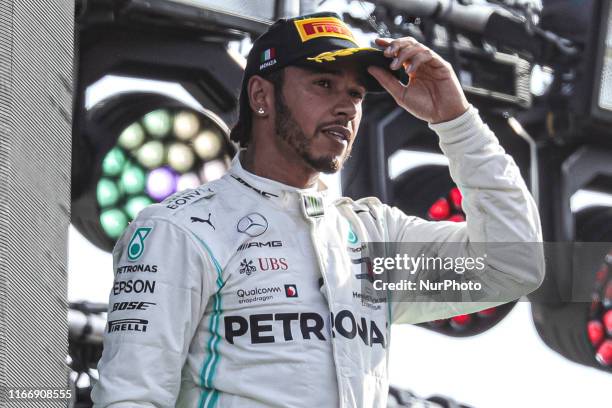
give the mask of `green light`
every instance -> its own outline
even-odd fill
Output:
[[[137,196],[128,200],[124,208],[130,218],[132,219],[136,218],[137,214],[143,209],[149,205],[153,204],[153,201],[149,197],[145,196]]]
[[[98,203],[101,207],[105,207],[113,205],[117,202],[120,196],[119,190],[116,184],[111,180],[105,178],[101,178],[98,183],[96,193]]]
[[[151,112],[147,114],[143,117],[143,123],[148,133],[157,138],[162,138],[166,136],[169,132],[172,126],[172,119],[169,113],[165,110],[160,109]]]
[[[164,158],[164,147],[162,143],[158,141],[150,141],[146,143],[138,150],[137,155],[138,160],[141,164],[147,168],[151,169],[159,166],[163,164]]]
[[[108,152],[104,159],[102,163],[102,168],[104,176],[115,176],[119,175],[126,162],[126,157],[122,150],[118,147],[114,147],[113,149]]]
[[[138,194],[143,192],[145,188],[145,174],[142,168],[136,165],[130,164],[126,166],[121,175],[120,182],[120,186],[123,191],[127,194]]]
[[[110,238],[115,239],[119,238],[122,232],[124,231],[128,224],[128,219],[126,215],[119,209],[113,208],[114,209],[107,210],[101,213],[100,218],[100,222],[102,227],[104,231]]]
[[[139,123],[133,123],[122,132],[118,140],[118,144],[122,147],[128,150],[134,149],[140,146],[143,142],[145,138],[144,131],[142,127]]]

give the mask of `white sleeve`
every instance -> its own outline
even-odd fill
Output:
[[[396,208],[385,207],[389,241],[417,243],[416,253],[434,254],[441,258],[476,257],[486,252],[486,270],[475,277],[485,286],[476,297],[464,292],[462,301],[452,302],[437,301],[427,302],[393,302],[393,321],[415,323],[450,317],[459,314],[470,313],[519,298],[539,287],[544,277],[544,260],[540,220],[537,207],[527,188],[513,159],[504,150],[491,130],[484,124],[474,108],[470,107],[468,111],[458,118],[451,121],[430,126],[439,136],[441,149],[449,160],[450,174],[464,196],[462,206],[466,216],[466,222],[429,222],[419,218],[408,216]],[[461,279],[471,277],[467,272]]]
[[[103,343],[104,347],[102,356],[98,364],[99,378],[91,392],[95,408],[152,407],[174,407],[180,386],[182,368],[185,362],[190,343],[203,316],[208,299],[216,290],[217,271],[206,252],[188,231],[161,217],[150,217],[133,221],[117,243],[113,252],[113,263],[115,279],[109,300],[108,321]]]

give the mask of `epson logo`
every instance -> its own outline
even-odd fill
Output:
[[[118,295],[122,293],[154,293],[155,287],[155,281],[143,280],[129,280],[127,281],[123,281],[115,282],[113,286],[113,295]]]
[[[266,242],[248,242],[243,244],[238,247],[237,252],[240,251],[253,247],[262,248],[266,247],[267,248],[282,247],[282,241],[270,241]]]

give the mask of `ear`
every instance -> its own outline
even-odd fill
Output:
[[[270,113],[273,104],[274,92],[274,87],[272,83],[255,74],[249,80],[248,85],[249,105],[256,116],[261,117],[267,117]]]

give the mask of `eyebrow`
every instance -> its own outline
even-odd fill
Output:
[[[335,75],[341,75],[341,71],[339,70],[328,67],[321,66],[316,68],[311,66],[305,65],[303,66],[299,66],[299,68],[309,71],[309,73],[316,74],[325,73]]]
[[[298,67],[308,71],[312,74],[329,74],[337,76],[341,76],[343,71],[323,66],[315,68],[310,66],[300,66]],[[366,82],[362,75],[358,75],[358,85],[364,88],[367,91]]]

